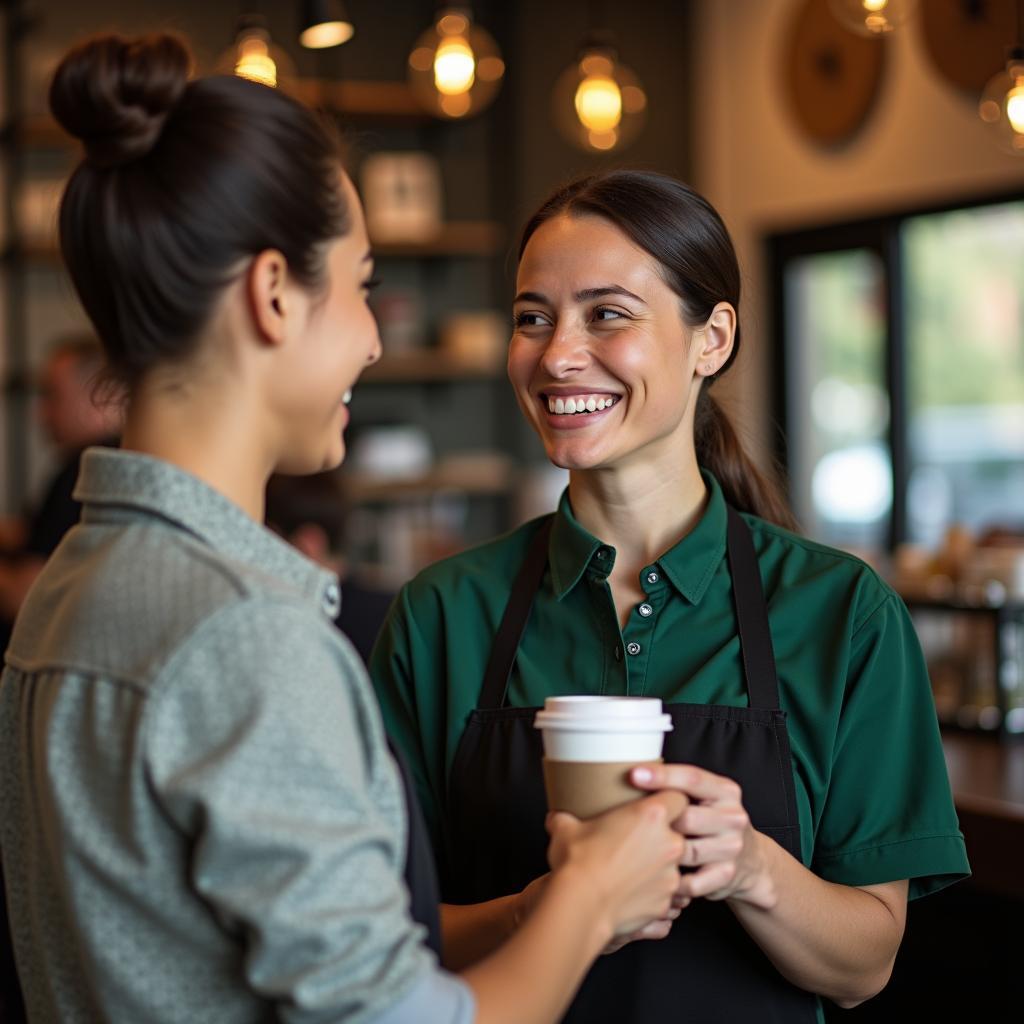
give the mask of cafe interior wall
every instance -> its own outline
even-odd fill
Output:
[[[694,72],[692,168],[694,184],[717,206],[729,226],[740,256],[744,290],[742,317],[745,347],[723,392],[751,447],[763,460],[769,456],[776,418],[771,407],[771,365],[781,354],[771,348],[767,271],[762,258],[762,239],[771,232],[817,225],[1018,189],[1024,194],[1024,159],[999,151],[976,113],[976,99],[960,93],[940,78],[925,52],[918,22],[911,21],[882,42],[887,48],[882,84],[870,113],[856,136],[838,150],[823,150],[805,138],[790,111],[784,91],[783,64],[788,33],[802,0],[698,0],[693,9]]]

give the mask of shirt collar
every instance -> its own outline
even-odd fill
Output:
[[[694,605],[701,601],[726,550],[727,513],[725,500],[718,482],[710,472],[700,470],[708,492],[707,502],[699,520],[693,529],[657,560],[665,576],[682,595]],[[559,601],[577,584],[590,567],[604,577],[610,573],[615,561],[615,549],[590,534],[574,517],[567,488],[563,493],[556,513],[549,544],[549,562],[553,587]]]
[[[155,515],[184,529],[216,551],[279,580],[316,603],[332,619],[340,611],[340,589],[337,576],[308,559],[282,539],[246,514],[239,506],[195,476],[170,463],[135,451],[91,447],[85,451],[73,497],[83,503],[83,521],[101,522],[110,519],[114,510],[136,510]]]

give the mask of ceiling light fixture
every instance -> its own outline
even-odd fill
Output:
[[[349,17],[341,0],[302,0],[299,42],[303,47],[311,49],[324,49],[344,44],[354,36],[354,25]]]
[[[1005,68],[994,75],[985,86],[978,108],[979,116],[990,127],[998,145],[1003,149],[1015,155],[1024,155],[1024,0],[1017,0],[1017,43],[1008,50]]]
[[[478,113],[492,102],[497,94],[505,68],[498,46],[489,33],[473,21],[468,7],[446,7],[439,11],[436,23],[419,37],[409,57],[409,80],[415,97],[422,106],[435,116],[455,120]]]
[[[593,33],[581,50],[577,58],[560,76],[555,85],[553,101],[556,124],[566,138],[585,151],[600,152],[621,148],[635,138],[642,126],[647,105],[647,97],[636,75],[619,61],[616,49],[607,33]]]

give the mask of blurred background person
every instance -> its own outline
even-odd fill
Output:
[[[52,347],[40,373],[37,416],[44,433],[57,452],[57,466],[40,499],[25,515],[0,522],[0,640],[5,649],[13,621],[30,586],[66,532],[79,520],[80,504],[72,497],[81,455],[91,445],[116,446],[121,416],[120,404],[97,388],[105,361],[98,341],[92,334],[76,333],[59,338]]]
[[[309,476],[275,475],[270,479],[266,494],[266,524],[302,553],[339,576],[342,590],[341,608],[334,621],[356,648],[365,664],[394,597],[394,592],[367,586],[351,573],[343,555],[346,536],[345,527],[350,506],[346,496],[343,477],[334,470]]]

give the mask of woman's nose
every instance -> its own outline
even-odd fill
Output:
[[[552,334],[542,356],[542,364],[545,371],[552,377],[558,377],[585,367],[589,359],[589,351],[585,337],[570,325],[559,325]]]

